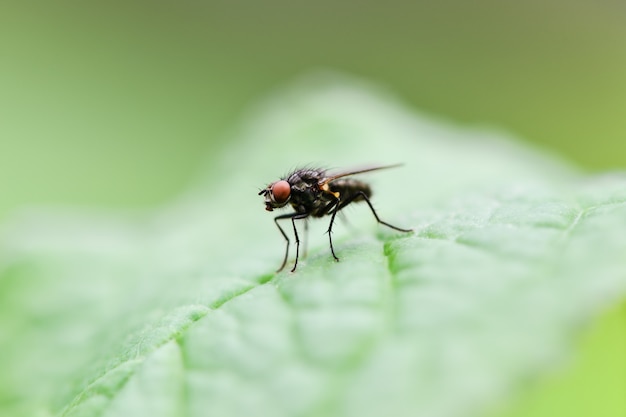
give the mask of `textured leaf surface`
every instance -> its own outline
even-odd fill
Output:
[[[228,148],[210,152],[204,177],[187,194],[158,212],[117,215],[64,210],[30,213],[4,228],[0,285],[0,403],[11,415],[114,416],[378,416],[473,416],[512,393],[519,383],[562,362],[572,350],[572,340],[581,326],[623,296],[626,289],[626,175],[620,173],[590,177],[492,131],[459,129],[415,115],[384,94],[352,80],[320,77],[304,80],[259,104],[233,136]],[[383,220],[414,228],[415,234],[405,235],[378,227],[365,206],[348,210],[348,226],[338,224],[335,240],[341,263],[332,262],[327,245],[324,220],[310,223],[310,252],[295,274],[271,272],[280,264],[284,243],[256,192],[295,165],[320,161],[328,167],[404,162],[404,167],[367,176],[374,183],[374,203]]]

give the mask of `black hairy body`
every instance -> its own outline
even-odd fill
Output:
[[[289,249],[289,238],[277,221],[283,219],[291,219],[296,241],[296,258],[292,272],[296,270],[299,252],[299,239],[295,221],[312,217],[331,216],[328,230],[331,252],[335,260],[339,260],[334,251],[331,234],[336,213],[351,203],[362,201],[366,202],[378,222],[393,229],[404,232],[410,232],[410,229],[403,229],[382,221],[378,216],[369,199],[372,194],[370,186],[365,182],[352,178],[345,178],[353,175],[396,166],[392,166],[377,166],[339,172],[334,174],[329,174],[326,170],[320,169],[306,168],[295,170],[280,180],[272,183],[258,193],[265,198],[266,211],[272,211],[290,204],[295,212],[277,216],[274,220],[281,233],[286,240],[287,244],[284,260],[278,271],[283,269],[287,261]]]
[[[326,176],[326,172],[322,170],[296,170],[284,179],[291,185],[291,198],[289,203],[297,213],[309,213],[310,216],[317,217],[322,217],[328,214],[337,202],[336,193],[340,196],[339,210],[346,206],[346,201],[356,202],[363,200],[361,192],[368,198],[372,196],[371,188],[364,182],[348,178],[343,178],[337,179],[328,183],[328,190],[322,190],[317,186]]]

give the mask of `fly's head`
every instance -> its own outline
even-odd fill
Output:
[[[279,180],[270,184],[264,189],[259,192],[258,195],[263,195],[265,200],[265,209],[268,211],[273,211],[273,209],[284,207],[289,201],[291,196],[291,186],[288,181],[283,180]]]

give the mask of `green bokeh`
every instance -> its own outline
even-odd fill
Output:
[[[260,96],[310,70],[330,68],[363,77],[385,86],[415,108],[463,124],[492,126],[516,134],[594,171],[626,167],[626,11],[620,2],[550,1],[507,2],[454,0],[441,2],[301,2],[273,1],[240,3],[188,1],[47,2],[33,3],[4,1],[0,10],[0,220],[28,205],[65,204],[123,208],[148,207],[162,203],[183,190],[210,158],[219,158],[220,147],[229,137],[228,133]],[[604,330],[583,347],[582,363],[555,388],[548,388],[548,407],[542,393],[533,397],[522,415],[548,415],[556,397],[562,408],[583,401],[577,394],[605,381],[592,370],[603,369],[613,379],[623,362],[612,368],[604,358],[618,358],[612,347],[625,345],[617,330]],[[623,312],[610,315],[607,322],[624,324]],[[590,396],[589,408],[598,407],[602,396]],[[260,157],[271,163],[275,148]]]
[[[0,17],[0,179],[0,217],[25,204],[68,203],[125,207],[150,206],[167,200],[186,186],[208,154],[217,157],[220,143],[255,99],[310,69],[332,68],[378,82],[417,108],[459,123],[495,126],[537,143],[593,170],[626,166],[626,29],[623,6],[614,2],[465,2],[457,0],[442,2],[342,2],[176,2],[2,2]]]

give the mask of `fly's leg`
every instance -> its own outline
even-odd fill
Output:
[[[290,272],[294,272],[296,270],[299,254],[299,247],[300,243],[295,222],[295,220],[300,219],[305,219],[307,218],[309,214],[308,213],[305,213],[301,214],[297,214],[291,217],[294,233],[296,241],[296,256],[294,265]]]
[[[336,215],[340,207],[340,200],[337,196],[335,201],[331,203],[331,205],[328,209],[334,208],[332,213],[331,218],[327,232],[329,236],[329,240],[331,251],[332,254],[335,260],[335,261],[339,261],[339,259],[336,255],[334,251],[332,240],[332,228],[334,221]],[[329,194],[332,195],[334,194]]]
[[[346,200],[341,202],[340,209],[351,203],[354,199],[361,196],[368,205],[377,221],[377,222],[395,230],[403,232],[412,232],[412,229],[404,229],[390,224],[380,219],[367,196],[364,192],[360,191],[352,195]]]
[[[303,251],[303,258],[305,258],[307,257],[308,237],[308,220],[305,220],[304,225],[304,231],[305,235],[303,245],[304,246]]]
[[[284,258],[282,264],[276,272],[280,272],[285,266],[288,258],[289,248],[290,241],[287,235],[279,224],[278,220],[290,218],[294,218],[302,215],[298,213],[287,213],[289,214],[280,215],[274,218],[274,221],[276,225],[286,241],[286,249]],[[298,241],[298,237],[296,232],[296,241]],[[295,230],[295,223],[294,225],[294,232]]]

